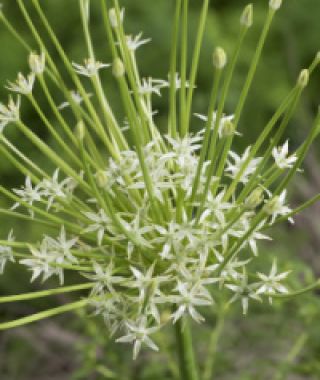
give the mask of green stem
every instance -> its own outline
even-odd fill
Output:
[[[224,327],[225,318],[225,309],[223,308],[217,317],[217,320],[216,325],[211,335],[209,345],[207,357],[207,359],[205,363],[203,376],[203,380],[211,380],[212,378],[214,366],[217,350],[218,342]]]
[[[80,301],[79,301],[58,307],[54,308],[41,312],[25,317],[12,321],[0,324],[0,330],[4,330],[13,328],[28,324],[57,315],[74,310],[85,307],[89,303],[89,299],[85,299]]]
[[[199,380],[192,343],[192,339],[190,327],[187,318],[183,318],[176,322],[176,336],[178,353],[179,357],[180,367],[181,380]]]
[[[286,379],[287,374],[290,369],[290,367],[297,357],[300,354],[308,339],[308,334],[304,332],[303,333],[299,335],[298,339],[295,342],[292,348],[289,352],[283,363],[282,363],[280,367],[277,371],[272,379],[273,380],[282,380]]]
[[[85,283],[87,284],[82,284],[70,286],[62,287],[54,289],[47,290],[16,295],[10,296],[0,297],[0,303],[9,303],[13,302],[20,301],[35,299],[49,296],[59,294],[71,292],[88,289],[92,288],[95,285],[92,283]]]

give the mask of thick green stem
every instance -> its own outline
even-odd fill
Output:
[[[191,332],[187,318],[184,318],[179,320],[176,324],[176,335],[177,347],[179,358],[181,380],[199,380],[198,372],[196,366],[195,358],[193,350]]]

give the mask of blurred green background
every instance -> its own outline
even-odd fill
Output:
[[[175,370],[169,371],[169,358],[173,356],[171,330],[161,338],[168,351],[155,355],[148,352],[143,354],[138,362],[132,364],[130,350],[109,341],[108,333],[101,322],[92,318],[89,323],[83,315],[69,315],[0,334],[0,380],[11,380],[128,379],[173,379]],[[230,311],[218,350],[215,366],[215,379],[241,379],[245,380],[268,379],[281,380],[320,379],[320,309],[319,294],[313,293],[283,304],[277,303],[271,308],[266,305],[256,305],[245,319],[237,306]],[[320,0],[287,0],[275,20],[241,122],[240,130],[244,136],[236,141],[239,147],[254,141],[266,122],[293,85],[301,69],[309,65],[320,47]],[[286,226],[274,232],[274,241],[263,249],[261,255],[269,266],[272,255],[277,255],[283,267],[294,268],[292,285],[298,287],[320,276],[320,207],[316,205],[296,218],[295,227]],[[174,0],[123,0],[122,4],[126,9],[126,32],[134,34],[143,31],[145,37],[152,37],[152,43],[137,51],[142,76],[167,78]],[[241,0],[212,0],[202,54],[194,108],[194,112],[206,112],[212,76],[211,55],[214,47],[220,45],[231,53],[239,28],[239,17],[246,2]],[[41,0],[42,5],[72,61],[80,62],[86,55],[76,0]],[[0,102],[7,102],[7,91],[3,88],[7,80],[14,80],[18,71],[27,72],[27,53],[0,24]],[[267,10],[267,0],[253,1],[255,12],[254,25],[248,36],[242,52],[226,108],[227,113],[233,113]],[[290,125],[288,135],[293,146],[301,143],[309,129],[318,107],[320,96],[320,73],[316,72]],[[318,139],[306,161],[304,173],[295,181],[291,195],[291,205],[297,205],[318,192],[320,188],[320,144]],[[0,276],[0,294],[14,294],[42,287],[40,283],[29,284],[29,275],[10,264],[4,276]],[[29,314],[64,302],[69,298],[60,296],[50,300],[0,306],[0,319],[7,320]],[[92,0],[92,33],[98,58],[107,63],[110,55],[103,28],[98,0]],[[39,232],[31,224],[0,218],[0,240],[5,238],[12,227],[20,240],[38,238]],[[33,47],[37,48],[14,0],[2,0],[3,10],[14,26]],[[204,326],[194,326],[200,366],[207,350],[206,338],[215,324],[215,316],[209,315]],[[24,179],[4,157],[0,161],[0,182],[7,187],[18,187]],[[36,160],[44,160],[17,131],[9,126],[5,134]],[[202,0],[190,0],[190,54]],[[30,107],[24,102],[23,117],[45,140],[49,138]],[[163,126],[167,110],[167,98],[155,98],[155,108],[159,110],[158,123]],[[105,80],[108,95],[114,108],[118,110],[115,84],[107,74]],[[10,207],[7,201],[0,197],[0,207]],[[194,118],[192,127],[196,130],[202,125]],[[30,0],[25,0],[27,7],[33,14]],[[54,281],[47,286],[56,286]],[[51,169],[44,161],[44,167]]]

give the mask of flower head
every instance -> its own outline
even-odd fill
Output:
[[[18,95],[16,102],[10,97],[9,100],[8,104],[6,107],[4,104],[0,103],[0,132],[1,134],[5,126],[11,122],[15,122],[19,121],[20,117],[20,98]]]
[[[84,65],[81,65],[76,63],[72,63],[73,66],[76,72],[80,75],[86,76],[88,77],[92,77],[98,74],[98,71],[101,69],[106,68],[111,66],[111,64],[108,64],[102,63],[91,58],[89,58],[84,60]]]
[[[35,74],[33,73],[29,74],[26,78],[22,73],[19,73],[17,79],[15,83],[9,82],[8,83],[7,89],[11,91],[19,93],[19,94],[28,95],[32,93],[33,88],[35,80]]]

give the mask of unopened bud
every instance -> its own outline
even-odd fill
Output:
[[[229,137],[233,135],[235,131],[235,127],[234,123],[230,120],[226,120],[223,124],[221,131],[221,136],[222,138]]]
[[[310,75],[309,74],[309,70],[307,69],[303,69],[300,74],[298,79],[298,83],[299,87],[303,88],[307,86],[308,84]]]
[[[241,16],[240,20],[240,24],[248,28],[249,28],[252,26],[253,20],[253,6],[254,5],[250,4],[246,6]]]
[[[219,47],[217,47],[214,52],[213,55],[213,63],[214,67],[220,70],[224,68],[226,66],[227,60],[227,56],[223,48]]]
[[[277,10],[281,7],[282,3],[282,0],[270,0],[269,5],[270,8],[276,10]]]
[[[254,210],[257,207],[262,203],[264,198],[263,193],[263,189],[259,188],[256,188],[247,198],[245,201],[245,207],[250,210]]]
[[[45,55],[43,51],[40,55],[39,55],[33,52],[29,54],[29,65],[31,70],[34,74],[39,75],[43,73],[45,68]]]
[[[96,178],[98,186],[102,188],[106,187],[106,186],[108,182],[108,177],[106,172],[102,170],[99,170],[96,174]]]
[[[166,310],[162,312],[160,316],[161,324],[165,324],[168,323],[171,319],[171,314],[169,310]]]
[[[116,58],[113,63],[113,67],[112,72],[113,70],[113,75],[117,78],[124,76],[125,72],[125,68],[123,63],[121,59],[120,58]]]
[[[81,120],[76,126],[75,134],[77,138],[81,141],[84,139],[85,135],[85,126],[83,122]]]
[[[320,50],[316,55],[315,60],[318,65],[320,62]]]
[[[109,17],[110,23],[113,29],[114,28],[118,28],[119,25],[118,20],[117,12],[115,8],[111,8],[109,11]],[[124,10],[123,8],[120,12],[120,21],[122,24],[124,17]]]

